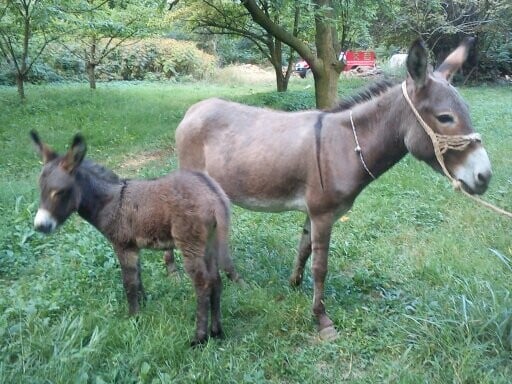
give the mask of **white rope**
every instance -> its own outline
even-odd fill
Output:
[[[359,143],[354,123],[352,114],[352,110],[350,110],[350,119],[352,127],[353,134],[355,139],[356,146],[354,150],[359,156],[364,168],[371,177],[375,180],[376,178],[372,172],[370,171],[365,162],[362,154],[362,150]]]

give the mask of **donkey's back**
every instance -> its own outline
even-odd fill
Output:
[[[318,123],[321,113],[317,111],[308,111],[292,113],[248,106],[215,98],[211,98],[197,103],[190,107],[176,131],[176,143],[178,150],[180,168],[207,172],[211,176],[219,183],[233,202],[247,208],[264,211],[280,211],[294,209],[305,210],[304,191],[307,185],[319,184],[315,156],[315,127]]]

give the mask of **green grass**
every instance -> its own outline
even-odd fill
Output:
[[[214,95],[253,104],[278,106],[285,109],[308,107],[313,103],[311,80],[293,79],[290,94],[279,95],[268,85],[223,86],[211,84],[101,84],[97,92],[90,92],[84,84],[28,87],[28,102],[20,107],[14,88],[0,88],[0,216],[0,383],[313,383],[334,382],[371,383],[509,383],[512,376],[512,299],[510,292],[512,248],[510,219],[500,217],[453,192],[445,179],[409,156],[362,193],[344,223],[337,223],[333,233],[326,290],[326,306],[339,331],[340,339],[329,343],[318,341],[311,313],[312,282],[309,270],[301,289],[290,289],[288,280],[303,219],[300,213],[264,214],[233,208],[231,249],[238,269],[250,285],[242,290],[225,280],[221,306],[226,338],[192,351],[187,345],[193,334],[195,300],[189,279],[181,272],[181,280],[166,277],[159,252],[143,251],[143,277],[150,300],[137,318],[129,318],[118,265],[110,246],[96,230],[75,215],[55,234],[45,238],[31,228],[38,201],[37,177],[41,165],[28,139],[28,130],[37,128],[43,139],[62,152],[78,129],[86,135],[90,156],[126,176],[154,177],[175,169],[174,130],[190,103]],[[512,89],[504,87],[479,87],[460,90],[473,111],[472,117],[493,162],[494,177],[486,199],[512,211],[512,109]],[[341,82],[342,94],[350,93],[361,81]],[[147,157],[148,162],[132,162]]]

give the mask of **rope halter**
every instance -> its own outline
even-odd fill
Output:
[[[433,145],[436,158],[446,176],[452,183],[455,189],[460,191],[467,196],[485,206],[499,213],[512,218],[512,213],[495,206],[477,197],[470,194],[463,188],[462,189],[462,182],[452,177],[445,164],[443,154],[450,150],[464,151],[470,144],[477,142],[481,143],[481,138],[480,134],[476,133],[465,135],[443,135],[435,133],[432,129],[423,119],[412,102],[407,92],[406,80],[402,84],[402,91],[405,98],[418,121],[430,138]]]

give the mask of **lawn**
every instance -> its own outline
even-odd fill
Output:
[[[38,202],[37,177],[41,164],[29,140],[28,131],[34,129],[59,151],[64,151],[74,133],[80,130],[87,139],[89,156],[125,177],[155,177],[175,169],[174,132],[186,109],[196,101],[215,95],[248,103],[289,109],[306,108],[313,103],[311,80],[293,79],[288,95],[273,93],[273,84],[139,83],[100,84],[94,93],[81,84],[27,87],[28,102],[20,105],[14,88],[0,88],[0,215],[0,383],[234,383],[509,383],[512,376],[512,298],[510,292],[512,265],[511,222],[454,192],[445,178],[409,156],[364,191],[342,223],[338,223],[333,232],[326,289],[326,306],[341,336],[332,343],[318,340],[311,311],[312,281],[308,270],[301,288],[292,290],[288,281],[304,217],[301,213],[265,214],[233,208],[231,249],[237,268],[249,285],[242,288],[224,279],[222,306],[225,339],[210,341],[204,348],[192,349],[187,345],[194,332],[195,299],[191,283],[179,264],[181,277],[167,278],[159,252],[142,252],[143,280],[150,299],[137,318],[129,318],[117,260],[107,241],[91,226],[75,215],[51,237],[34,232],[32,225]],[[512,88],[483,86],[461,89],[493,163],[493,179],[484,199],[512,211]],[[362,81],[341,81],[342,94],[351,93]]]

